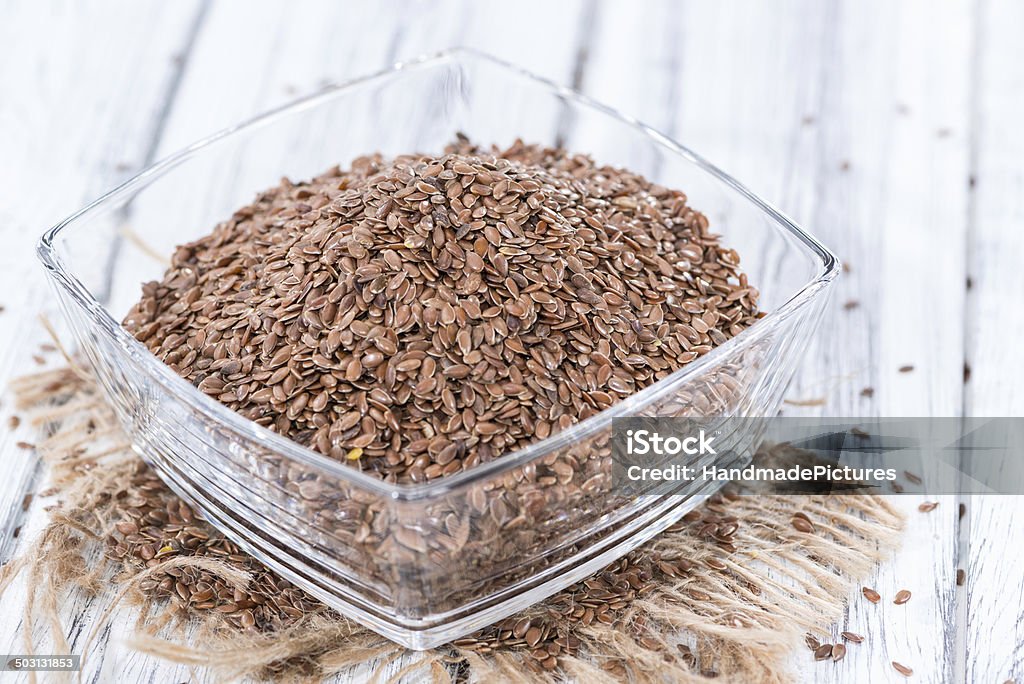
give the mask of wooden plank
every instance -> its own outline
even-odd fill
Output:
[[[0,255],[5,311],[0,318],[0,382],[4,387],[12,377],[38,368],[31,358],[44,336],[35,316],[49,306],[49,292],[33,254],[34,244],[42,230],[152,160],[151,143],[162,125],[182,60],[202,7],[195,1],[177,3],[173,9],[167,4],[151,0],[122,6],[47,2],[6,2],[0,30],[0,61],[10,67],[0,70],[0,90],[6,94],[0,106],[0,144],[5,162],[0,168],[0,181],[5,189],[0,209],[0,229],[6,246]],[[29,515],[22,512],[22,497],[35,480],[36,460],[31,451],[16,448],[15,441],[30,437],[27,424],[12,434],[6,428],[10,406],[3,409],[4,427],[0,433],[0,491],[0,560],[9,558],[14,548],[13,531],[21,527],[20,540],[29,539],[45,520],[38,501]],[[16,585],[5,598],[5,610],[0,615],[0,649],[7,653],[23,652],[20,610],[15,610]],[[85,618],[69,625],[72,636],[88,626]],[[78,600],[65,606],[69,616],[83,605]],[[97,258],[103,258],[104,246],[97,246]]]
[[[42,337],[36,318],[48,300],[49,293],[34,255],[34,244],[44,229],[141,166],[149,155],[148,138],[159,127],[167,105],[166,96],[178,69],[175,60],[188,39],[199,4],[190,1],[171,13],[159,2],[137,3],[126,9],[72,6],[66,3],[7,2],[0,28],[0,59],[11,68],[0,69],[0,91],[7,93],[0,106],[0,147],[5,164],[0,165],[0,183],[5,189],[0,211],[0,226],[5,242],[0,261],[5,286],[0,304],[0,338],[19,342],[0,345],[0,385],[35,366],[32,358]],[[14,445],[28,432],[11,433],[6,429],[9,407],[3,413],[4,428],[0,429],[0,481],[18,484],[0,489],[0,560],[9,555],[9,535],[20,512],[21,498],[35,471],[35,457]],[[114,39],[105,43],[94,39],[104,31]],[[98,27],[94,35],[82,33],[82,25]],[[137,55],[137,59],[127,60],[125,54]]]
[[[822,407],[786,407],[788,415],[956,415],[960,409],[961,328],[963,259],[959,249],[921,249],[925,245],[963,245],[966,203],[968,63],[970,15],[968,3],[789,3],[767,6],[697,3],[685,5],[683,44],[676,135],[791,215],[853,265],[839,283],[830,308],[790,391],[794,399],[825,399]],[[852,648],[844,663],[816,665],[804,653],[793,661],[804,679],[884,681],[894,676],[889,660],[906,662],[926,681],[949,681],[955,656],[953,574],[956,532],[955,503],[946,502],[931,516],[916,513],[917,497],[901,497],[896,502],[911,514],[904,550],[868,581],[888,598],[876,607],[854,596],[842,627],[866,634],[870,647]],[[890,596],[904,585],[915,592],[911,606],[893,607]],[[917,367],[913,374],[897,372],[906,363]],[[873,399],[861,395],[864,387],[873,388]],[[860,306],[847,310],[843,304],[854,299]]]
[[[0,345],[0,385],[35,367],[31,357],[44,337],[36,319],[50,298],[40,268],[32,254],[41,231],[144,164],[149,154],[148,140],[159,127],[166,108],[166,97],[178,69],[176,61],[188,40],[199,5],[191,1],[170,12],[159,2],[137,3],[126,9],[21,2],[8,4],[0,31],[0,47],[3,63],[19,67],[0,70],[0,89],[7,94],[0,109],[0,144],[5,162],[0,168],[0,181],[5,189],[0,221],[6,248],[0,254],[0,269],[5,284],[0,319],[0,337],[17,343]],[[22,490],[34,468],[34,456],[13,446],[15,441],[28,434],[24,429],[14,434],[5,429],[10,407],[3,412],[4,428],[0,434],[0,480],[20,485],[0,490],[0,526],[5,535],[16,522],[8,516],[20,508]],[[113,38],[105,43],[81,32],[83,25],[99,27]],[[140,30],[139,25],[155,27],[152,31]]]
[[[966,362],[971,374],[965,381],[964,412],[971,416],[1024,416],[1024,366],[1018,341],[1024,333],[1024,308],[1019,300],[1024,289],[1024,234],[1020,231],[1024,221],[1024,134],[1020,126],[1024,111],[1024,65],[1020,61],[1019,30],[1024,23],[1024,8],[1019,3],[995,0],[979,2],[974,42],[972,170],[974,181],[971,204],[968,249],[971,288],[967,291]],[[1024,548],[1024,532],[1018,522],[1024,514],[1024,496],[969,496],[965,526],[966,556],[960,563],[968,575],[961,590],[964,653],[958,674],[963,681],[1024,681],[1024,581],[1019,570],[1020,549]]]

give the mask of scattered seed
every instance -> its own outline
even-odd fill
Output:
[[[907,480],[914,484],[918,485],[922,484],[922,479],[917,475],[909,471],[902,471]]]
[[[871,602],[876,604],[880,601],[881,597],[879,593],[872,589],[867,587],[862,587],[862,593],[865,598]]]
[[[940,504],[937,502],[922,502],[918,507],[919,512],[930,512],[934,510]]]
[[[832,657],[832,653],[833,645],[828,643],[819,646],[814,652],[814,656],[815,660],[819,661],[828,659]]]
[[[714,557],[710,557],[705,560],[705,564],[714,570],[719,571],[725,571],[728,567],[726,563],[719,559]]]
[[[804,533],[813,533],[814,531],[813,525],[807,519],[800,517],[794,517],[791,520],[791,525],[797,530]]]
[[[898,370],[901,373],[908,373],[913,371],[915,366],[911,365],[905,365],[900,367]]]
[[[892,665],[897,672],[906,677],[910,677],[913,673],[912,669],[896,661],[892,661]]]
[[[831,649],[831,656],[833,660],[837,662],[843,659],[847,652],[846,646],[840,643],[834,644]]]
[[[525,633],[524,639],[529,646],[535,647],[540,643],[542,635],[541,629],[537,627],[532,627]]]
[[[956,574],[956,582],[957,586],[964,586],[966,579],[966,573],[964,569],[957,569]]]
[[[853,643],[861,643],[865,640],[863,636],[853,632],[847,631],[842,631],[841,636],[846,640]]]
[[[897,592],[897,593],[894,599],[894,604],[898,605],[902,605],[908,602],[911,597],[911,591],[903,589]]]

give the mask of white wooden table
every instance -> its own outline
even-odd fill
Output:
[[[786,410],[837,415],[1024,415],[1024,367],[1019,350],[1024,325],[1024,61],[1020,56],[1024,4],[1010,0],[710,2],[537,1],[368,3],[134,0],[130,2],[0,0],[0,306],[0,382],[37,367],[32,359],[42,335],[34,317],[49,298],[32,252],[40,231],[146,165],[201,136],[323,86],[382,68],[394,61],[458,44],[477,47],[583,91],[661,129],[718,163],[822,239],[849,264],[817,339],[808,351],[790,394],[795,399],[826,398],[825,406]],[[868,582],[886,596],[906,587],[915,595],[907,606],[871,605],[855,596],[841,627],[865,634],[871,647],[852,647],[841,664],[817,664],[803,651],[793,660],[805,680],[847,682],[900,681],[889,661],[908,663],[920,681],[1024,682],[1024,528],[1014,520],[1024,507],[1017,497],[971,497],[962,524],[952,495],[932,514],[917,513],[918,498],[895,498],[909,515],[905,547]],[[43,520],[38,506],[23,514],[21,501],[39,477],[32,453],[15,448],[24,431],[6,431],[6,406],[0,436],[0,561]],[[88,681],[207,681],[203,673],[157,663],[117,649],[117,627],[92,657]],[[0,653],[21,652],[17,597],[7,596],[0,614]],[[967,570],[966,587],[954,585],[958,566]]]

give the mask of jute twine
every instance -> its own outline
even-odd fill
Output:
[[[611,611],[605,622],[573,623],[565,628],[574,648],[559,653],[555,669],[544,670],[529,647],[462,648],[450,645],[424,653],[411,653],[322,606],[262,629],[240,629],[215,610],[198,610],[194,603],[156,597],[141,589],[173,568],[191,567],[242,591],[267,569],[250,558],[243,562],[208,556],[174,555],[148,567],[136,558],[113,559],[109,549],[120,538],[115,525],[124,519],[116,495],[149,470],[133,451],[91,376],[75,366],[19,379],[12,388],[20,411],[39,428],[37,449],[49,472],[48,523],[38,537],[24,545],[21,555],[0,569],[0,597],[20,573],[25,575],[23,642],[25,653],[38,652],[36,637],[47,633],[46,652],[69,653],[65,623],[82,617],[69,614],[72,593],[80,592],[102,608],[88,619],[88,636],[76,649],[88,670],[90,649],[113,616],[132,609],[137,617],[127,647],[166,660],[208,669],[217,680],[243,678],[313,681],[357,668],[376,681],[593,682],[701,682],[714,675],[717,681],[788,682],[787,661],[809,633],[827,638],[829,626],[842,614],[844,596],[898,545],[903,518],[884,498],[872,496],[759,496],[717,497],[710,505],[712,514],[736,516],[739,528],[732,537],[732,551],[683,524],[634,552],[631,560],[655,568],[650,588]],[[586,595],[580,584],[523,612],[537,624],[552,620],[559,608]],[[657,572],[657,558],[689,559],[687,572]],[[814,525],[814,533],[800,532],[790,524],[795,511],[802,511]],[[483,641],[498,634],[493,627],[478,635]],[[164,488],[160,497],[176,496]]]

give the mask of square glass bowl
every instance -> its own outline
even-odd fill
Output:
[[[611,486],[609,437],[614,416],[773,416],[802,351],[813,333],[838,270],[836,258],[817,241],[728,176],[688,150],[634,120],[575,93],[482,54],[455,49],[328,90],[211,137],[156,164],[45,233],[37,249],[82,354],[86,355],[140,456],[226,536],[280,574],[344,614],[395,641],[417,650],[433,647],[504,618],[581,579],[662,531],[710,493],[698,483],[681,485],[672,496],[623,494]],[[327,458],[242,418],[180,378],[119,325],[146,280],[160,280],[176,245],[199,238],[280,178],[305,179],[366,153],[440,152],[460,132],[479,144],[509,145],[517,138],[590,154],[600,163],[625,167],[667,187],[681,189],[739,255],[766,315],[752,327],[647,389],[563,432],[469,471],[421,484],[394,485]],[[751,445],[759,439],[755,421],[740,421],[747,431],[734,439]]]

